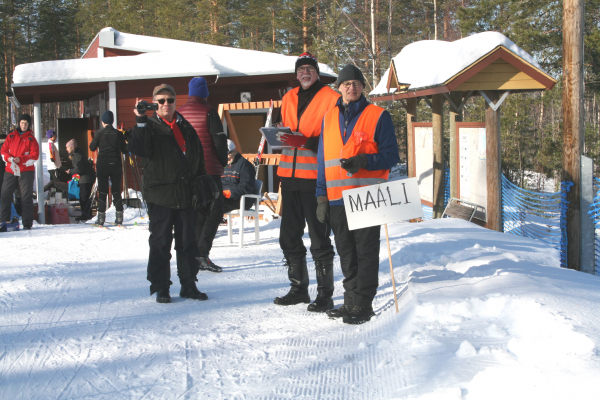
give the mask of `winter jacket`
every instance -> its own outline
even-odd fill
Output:
[[[10,173],[14,173],[11,167],[10,158],[18,157],[20,160],[18,164],[20,172],[35,171],[35,167],[34,163],[39,157],[39,145],[31,130],[21,133],[19,128],[14,131],[9,133],[4,144],[1,149],[1,156],[6,164],[5,171]]]
[[[360,99],[345,106],[341,97],[338,101],[335,108],[328,113],[324,119],[318,152],[318,161],[319,165],[317,183],[316,196],[327,196],[327,190],[325,168],[325,158],[324,139],[325,121],[330,112],[339,114],[338,118],[339,130],[344,146],[350,139],[354,140],[353,132],[356,124],[366,107],[370,104],[363,95]],[[389,170],[400,161],[399,156],[399,152],[393,124],[389,112],[383,111],[379,117],[372,136],[373,140],[377,146],[377,152],[372,154],[367,154],[367,171]],[[330,201],[330,205],[343,205],[343,199]],[[334,132],[328,128],[327,132]]]
[[[98,160],[105,159],[110,159],[111,162],[116,163],[121,167],[122,153],[126,154],[128,153],[126,141],[122,132],[112,127],[112,125],[107,125],[107,126],[97,131],[89,147],[91,151],[96,151],[98,148]]]
[[[50,171],[55,170],[61,167],[62,163],[60,159],[59,152],[57,147],[56,142],[49,139],[47,144],[48,148],[48,152],[46,154],[46,158],[47,170]]]
[[[223,174],[223,169],[227,164],[227,156],[228,152],[227,143],[227,138],[220,119],[217,112],[202,98],[195,96],[190,96],[187,103],[177,110],[192,126],[195,129],[202,144],[204,154],[205,166],[208,175],[219,176]]]
[[[255,171],[254,166],[239,153],[235,157],[232,163],[225,168],[224,173],[221,177],[221,181],[223,186],[223,190],[229,190],[231,193],[230,199],[240,199],[242,195],[249,194],[254,194],[255,186]],[[246,199],[246,209],[249,209],[255,203],[255,199]]]
[[[72,159],[73,167],[68,171],[72,175],[78,174],[80,177],[79,183],[94,183],[96,179],[96,174],[94,170],[92,162],[88,158],[87,154],[85,154],[81,148],[77,147],[72,155]],[[69,169],[63,165],[59,169],[66,172]]]
[[[136,118],[137,125],[132,129],[129,142],[129,149],[132,154],[142,157],[144,198],[147,202],[174,209],[184,209],[190,207],[192,198],[190,187],[190,178],[206,174],[202,145],[196,132],[189,122],[178,113],[175,113],[176,122],[184,138],[186,146],[185,156],[178,144],[171,129],[163,120],[156,116],[150,117],[144,116]]]

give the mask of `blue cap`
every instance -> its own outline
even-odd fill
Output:
[[[208,98],[209,93],[206,80],[202,76],[197,78],[193,78],[189,83],[189,96],[196,96],[202,98]]]
[[[46,135],[48,139],[52,138],[56,134],[54,130],[51,129],[46,132]]]
[[[113,111],[108,111],[104,112],[101,119],[103,123],[110,125],[112,125],[114,121],[114,116],[112,112]]]

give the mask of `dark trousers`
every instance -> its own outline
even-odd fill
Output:
[[[122,196],[121,198],[122,169],[121,164],[116,162],[104,162],[99,160],[97,164],[97,169],[98,191],[99,196],[98,203],[98,212],[105,212],[107,205],[107,199],[109,187],[109,177],[111,183],[110,187],[112,194],[113,202],[117,211],[123,211]]]
[[[147,269],[147,280],[151,282],[150,290],[152,294],[171,285],[170,275],[171,246],[174,238],[177,257],[177,271],[179,279],[182,284],[195,281],[199,268],[198,261],[194,258],[200,255],[195,239],[196,212],[191,206],[182,210],[174,209],[148,203],[148,212],[150,221],[149,228],[150,232],[149,243],[149,257]]]
[[[378,285],[380,238],[380,225],[377,226],[349,231],[344,205],[330,206],[330,220],[338,253],[340,258],[341,268],[344,275],[343,285],[345,290],[344,297],[344,304],[351,305],[371,306],[377,291]]]
[[[61,185],[59,172],[58,168],[54,170],[50,170],[48,171],[50,178],[50,179],[49,183],[44,186],[44,192],[48,191],[49,189],[53,187],[59,189],[61,189],[66,186]]]
[[[80,194],[79,193],[80,198],[79,201],[82,213],[82,215],[89,219],[91,217],[92,209],[92,205],[93,199],[90,199],[91,192],[93,188],[94,182],[84,183],[79,182]]]
[[[223,201],[224,197],[222,193],[223,189],[220,176],[210,176],[219,188],[219,197],[214,202],[212,210],[208,216],[198,213],[196,227],[196,233],[195,237],[200,251],[203,255],[208,256],[212,247],[213,241],[216,235],[219,226],[223,218],[223,207],[224,203]]]
[[[35,171],[26,171],[20,173],[20,176],[16,176],[9,172],[4,172],[4,177],[2,185],[2,191],[0,199],[0,221],[10,221],[11,209],[10,205],[13,201],[13,194],[16,189],[19,188],[21,199],[21,211],[23,226],[31,227],[33,222],[33,184],[35,177]]]
[[[302,239],[304,232],[305,226],[308,225],[308,231],[311,242],[310,250],[314,261],[325,261],[333,258],[334,253],[330,238],[331,229],[329,225],[319,222],[316,216],[317,203],[314,191],[292,191],[282,190],[282,217],[280,229],[279,243],[285,257],[295,259],[305,257],[307,252]]]
[[[236,210],[240,208],[240,200],[238,199],[224,198],[223,201],[223,213],[225,213],[229,212],[233,210]]]

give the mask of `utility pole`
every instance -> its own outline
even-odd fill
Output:
[[[566,217],[567,221],[567,268],[581,270],[580,259],[580,223],[581,157],[583,149],[584,135],[583,101],[584,97],[583,64],[584,0],[563,0],[563,77],[564,81],[562,105],[563,123],[563,170],[562,179],[573,182],[570,192],[567,193],[568,209]]]

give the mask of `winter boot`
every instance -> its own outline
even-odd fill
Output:
[[[199,269],[208,271],[218,273],[222,272],[222,268],[211,261],[208,256],[202,256],[196,257],[196,259],[199,263]]]
[[[300,304],[301,303],[310,303],[310,297],[308,293],[308,286],[309,282],[306,257],[304,256],[296,259],[286,258],[286,263],[288,267],[288,276],[291,282],[291,287],[288,293],[282,297],[278,297],[274,300],[274,304],[283,306]]]
[[[180,298],[187,298],[197,300],[207,300],[208,296],[204,293],[199,291],[196,286],[195,282],[190,282],[182,283],[180,294]]]
[[[343,304],[342,306],[336,309],[333,309],[326,311],[327,316],[331,319],[343,318],[344,317],[352,311],[353,307],[354,306]]]
[[[343,316],[343,322],[347,324],[352,324],[356,325],[358,324],[362,324],[369,321],[375,314],[373,311],[372,306],[354,306],[351,312]]]
[[[98,212],[97,216],[97,220],[96,224],[102,226],[103,226],[105,222],[105,218],[106,216],[104,212]]]
[[[122,211],[116,211],[116,215],[115,224],[118,225],[122,225],[123,223],[123,216],[124,212]]]
[[[159,303],[171,303],[171,296],[170,298],[169,288],[165,288],[158,291],[157,292],[156,301]]]
[[[334,308],[332,297],[334,289],[333,262],[333,258],[323,261],[324,260],[315,261],[315,266],[317,281],[317,289],[318,295],[314,302],[308,306],[307,310],[311,312],[318,312],[322,313]]]

